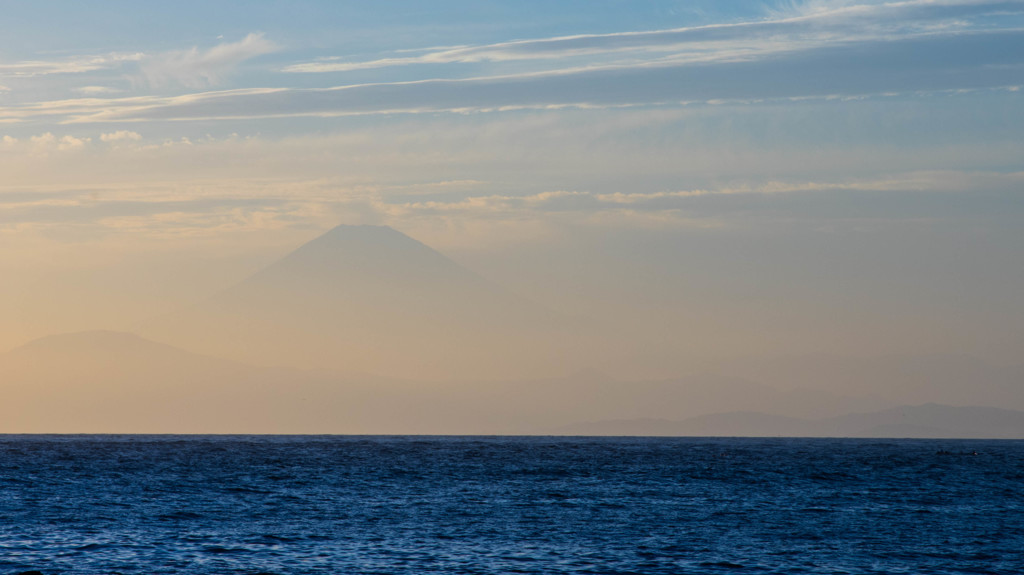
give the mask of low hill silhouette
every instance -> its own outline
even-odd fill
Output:
[[[753,412],[735,412],[704,415],[677,421],[662,419],[635,419],[586,422],[560,427],[549,431],[559,435],[646,436],[772,436],[795,437],[865,437],[888,438],[969,438],[1024,439],[1024,412],[989,407],[932,405],[902,406],[869,413],[855,413],[815,420],[789,417]]]
[[[956,407],[933,404],[870,410],[874,402],[824,394],[811,397],[734,379],[708,378],[639,382],[617,381],[589,371],[559,379],[476,382],[412,381],[330,372],[258,367],[192,353],[126,333],[95,331],[44,337],[0,356],[0,375],[5,401],[0,404],[0,432],[93,433],[486,433],[490,434],[547,433],[599,435],[848,436],[875,437],[991,437],[1024,438],[1024,413],[984,407]],[[571,419],[597,422],[554,427]],[[748,411],[717,412],[733,405]],[[863,411],[844,415],[843,408]]]
[[[193,354],[126,333],[103,331],[94,331],[50,336],[34,341],[0,356],[0,379],[3,383],[5,400],[0,407],[0,430],[7,432],[122,432],[127,430],[166,431],[185,429],[198,417],[210,420],[227,419],[232,404],[243,402],[260,380],[257,370],[227,361]]]
[[[262,368],[193,353],[127,333],[106,331],[90,331],[44,337],[0,355],[0,379],[4,400],[0,405],[0,433],[349,433],[365,431],[369,422],[397,406],[391,398],[402,393],[396,384],[383,386],[374,377],[309,372],[284,368]]]

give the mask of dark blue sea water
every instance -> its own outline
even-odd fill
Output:
[[[0,574],[39,569],[45,574],[416,573],[637,573],[1024,573],[1024,442],[920,440],[360,437],[90,436],[0,436]]]

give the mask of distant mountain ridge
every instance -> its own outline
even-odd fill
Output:
[[[932,404],[871,410],[872,402],[823,394],[802,405],[804,397],[743,381],[724,379],[687,379],[656,382],[620,382],[591,372],[560,379],[493,382],[423,382],[278,368],[261,368],[188,352],[127,333],[99,331],[48,336],[0,355],[0,432],[125,433],[388,433],[650,435],[927,437],[1024,438],[1024,412],[980,407],[956,407]],[[772,414],[744,411],[707,414],[728,404],[775,410]],[[837,413],[843,405],[863,412],[816,418],[792,416],[803,413]],[[562,422],[573,419],[597,422],[554,428]],[[672,419],[663,415],[697,413],[694,417]]]
[[[66,377],[67,367],[74,367],[76,376],[88,380],[98,376],[95,371],[132,375],[149,380],[165,377],[195,377],[202,373],[204,377],[209,373],[252,372],[252,368],[226,360],[193,354],[166,344],[150,341],[131,333],[103,330],[96,330],[46,336],[32,341],[5,354],[0,354],[0,365],[12,384],[16,381],[12,374],[17,373],[24,378],[41,381],[54,377]]]
[[[900,355],[862,358],[821,355],[813,355],[764,359],[738,359],[712,368],[715,372],[762,383],[778,388],[810,388],[828,392],[876,396],[896,404],[934,403],[963,406],[982,405],[1024,410],[1024,365],[996,366],[966,355],[937,354],[933,355]]]
[[[901,406],[870,413],[853,413],[840,416],[815,420],[781,416],[754,412],[735,412],[703,415],[676,421],[661,419],[612,420],[579,423],[548,430],[557,435],[648,436],[770,436],[795,437],[942,438],[1024,439],[1024,412],[990,407],[963,407],[932,404]]]

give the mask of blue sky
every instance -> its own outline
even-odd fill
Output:
[[[259,119],[366,115],[484,112],[558,108],[670,107],[735,101],[752,105],[807,99],[878,98],[923,98],[960,92],[1014,90],[1022,83],[1023,19],[1020,2],[948,2],[913,0],[889,3],[815,2],[803,4],[565,2],[553,6],[539,3],[375,3],[372,8],[336,3],[227,3],[144,7],[127,4],[97,9],[69,3],[20,4],[9,10],[4,23],[4,121],[15,125],[90,124],[99,128],[144,122],[219,121],[226,127],[260,128]]]
[[[977,0],[837,1],[775,2],[568,1],[564,2],[7,2],[0,26],[0,267],[10,306],[32,311],[48,301],[28,287],[58,277],[135,277],[149,287],[89,315],[75,307],[71,293],[52,293],[84,328],[104,313],[125,321],[181,302],[256,265],[260,254],[277,254],[338,223],[384,223],[437,246],[535,298],[587,312],[639,313],[629,302],[661,301],[656,316],[697,322],[718,354],[738,340],[754,350],[766,328],[732,330],[692,310],[704,306],[722,313],[736,305],[736,282],[763,284],[736,313],[758,314],[772,301],[796,331],[760,353],[813,349],[872,351],[873,336],[888,329],[887,345],[921,338],[917,351],[964,349],[1004,357],[1024,338],[1014,293],[1023,288],[1024,206],[1024,2]],[[0,333],[0,345],[66,325],[20,310],[20,323]],[[197,264],[163,287],[146,261],[187,261],[220,257],[218,266]],[[847,333],[822,318],[817,300],[856,323]],[[987,339],[935,335],[955,318]],[[654,296],[684,293],[687,285],[704,300]],[[774,263],[766,268],[751,263],[749,253]],[[634,246],[619,258],[615,246]]]

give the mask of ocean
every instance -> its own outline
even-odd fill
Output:
[[[36,570],[46,574],[528,574],[1009,573],[1024,573],[1024,441],[691,438],[240,436],[8,436],[0,436],[0,574]]]

